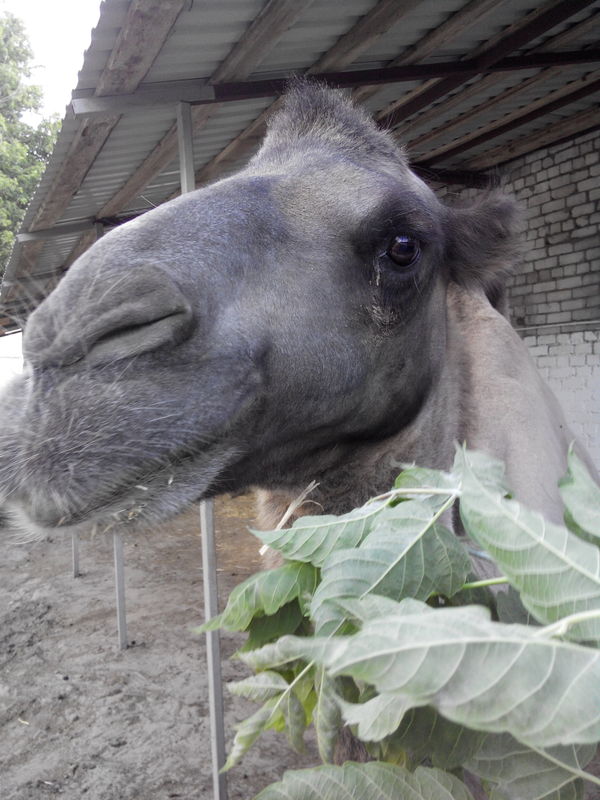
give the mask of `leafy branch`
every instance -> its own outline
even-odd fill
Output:
[[[481,454],[459,449],[451,472],[410,467],[400,474],[393,489],[344,516],[301,517],[290,529],[255,533],[262,542],[279,551],[286,560],[281,568],[253,576],[235,589],[223,614],[203,627],[248,631],[248,642],[239,655],[257,673],[231,686],[232,691],[263,704],[239,729],[226,767],[234,765],[266,728],[285,730],[292,745],[299,750],[307,725],[315,726],[322,761],[332,762],[339,732],[344,723],[364,742],[376,762],[291,772],[258,798],[354,797],[365,780],[369,795],[384,798],[404,796],[434,800],[471,797],[457,770],[465,768],[482,779],[491,798],[581,799],[585,780],[600,786],[600,779],[584,771],[600,740],[600,560],[597,502],[600,492],[574,454],[569,454],[569,472],[560,485],[566,505],[565,526],[552,525],[508,496],[501,464]],[[491,558],[503,576],[478,581],[469,557],[470,547],[442,524],[458,498],[465,532]],[[509,593],[493,594],[489,588],[504,584]]]

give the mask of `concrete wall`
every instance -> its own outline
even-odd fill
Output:
[[[525,217],[525,247],[523,266],[509,286],[512,321],[528,346],[537,366],[560,400],[572,430],[585,445],[600,469],[600,133],[596,131],[558,145],[540,150],[512,162],[502,168],[503,185],[521,201]]]

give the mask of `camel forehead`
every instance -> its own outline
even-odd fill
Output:
[[[262,175],[268,186],[268,204],[260,207],[259,215],[276,214],[285,224],[287,229],[297,235],[322,236],[327,239],[332,234],[354,231],[368,220],[376,221],[388,214],[388,210],[405,211],[416,220],[422,219],[425,228],[436,215],[439,205],[436,197],[426,185],[406,167],[389,164],[389,170],[365,168],[343,158],[321,158],[317,156],[301,166],[291,163],[271,174],[267,171]],[[234,179],[238,198],[253,188],[243,173]]]

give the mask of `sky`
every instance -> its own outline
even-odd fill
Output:
[[[72,91],[77,84],[77,74],[83,63],[83,56],[90,43],[91,31],[99,17],[100,0],[0,0],[0,14],[9,11],[23,21],[33,53],[33,68],[30,82],[43,87],[44,99],[40,115],[27,115],[23,120],[34,126],[43,118],[55,113],[62,119]],[[0,337],[0,388],[15,374],[21,370],[21,334]]]

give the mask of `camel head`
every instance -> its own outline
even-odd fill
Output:
[[[271,488],[301,485],[341,463],[358,448],[393,435],[413,421],[437,385],[445,361],[447,345],[446,292],[451,281],[493,296],[514,253],[514,207],[507,197],[491,196],[471,208],[449,209],[410,171],[405,155],[392,139],[338,92],[303,83],[290,90],[257,155],[238,174],[178,198],[107,234],[82,256],[29,319],[24,334],[25,369],[2,397],[0,500],[21,513],[25,526],[45,530],[98,520],[136,524],[165,519],[198,499],[251,486]]]

